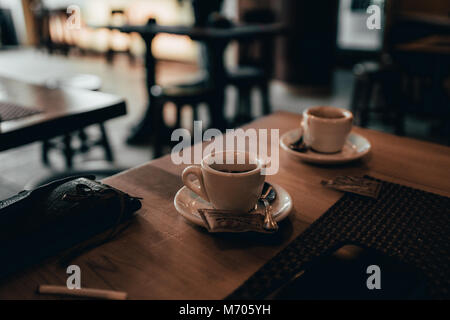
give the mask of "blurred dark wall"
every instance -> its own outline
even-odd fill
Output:
[[[338,0],[319,1],[297,0],[273,0],[273,6],[277,12],[280,20],[288,25],[289,30],[286,36],[279,39],[277,43],[276,64],[276,78],[289,83],[298,85],[311,86],[326,87],[331,84],[333,68],[335,63],[336,47]]]
[[[290,84],[312,87],[326,87],[331,84],[333,68],[335,64],[336,50],[338,0],[317,1],[303,0],[239,0],[239,15],[241,19],[246,11],[254,9],[265,9],[270,8],[274,13],[277,22],[284,22],[289,29],[285,35],[276,39],[275,44],[274,77]]]
[[[8,9],[0,8],[0,46],[18,45],[18,41],[13,21],[11,13],[12,12]]]

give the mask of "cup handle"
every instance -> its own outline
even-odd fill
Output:
[[[210,201],[208,196],[207,195],[206,190],[204,184],[203,175],[200,167],[198,166],[190,166],[186,168],[185,168],[183,172],[182,173],[182,180],[185,186],[191,190],[205,200],[209,202]],[[188,179],[190,175],[194,175],[198,180],[199,181],[199,185],[194,184],[192,180]]]

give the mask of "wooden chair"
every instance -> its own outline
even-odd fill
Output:
[[[269,82],[271,77],[274,53],[272,37],[255,41],[249,38],[239,42],[239,65],[235,68],[228,69],[227,74],[227,84],[234,86],[237,90],[237,113],[235,119],[235,126],[252,120],[251,113],[251,92],[253,88],[259,89],[262,99],[262,113],[265,115],[270,113],[271,109],[269,93]],[[275,15],[271,10],[263,9],[256,9],[245,12],[242,19],[246,23],[271,23],[275,22]]]
[[[355,82],[351,106],[351,109],[354,114],[356,123],[363,127],[367,127],[370,114],[374,112],[381,113],[386,121],[394,122],[395,132],[402,135],[404,131],[403,120],[403,110],[401,102],[401,95],[402,73],[393,66],[394,65],[372,61],[360,62],[354,66],[353,71]],[[378,91],[379,95],[375,96]]]
[[[193,107],[194,120],[198,120],[198,105],[205,104],[208,106],[211,120],[211,127],[220,128],[223,126],[223,119],[222,110],[216,107],[217,96],[217,92],[214,88],[198,84],[200,85],[162,87],[158,85],[153,86],[150,91],[154,116],[153,122],[154,134],[154,147],[155,157],[160,157],[163,153],[163,149],[164,145],[172,145],[169,133],[163,119],[163,108],[166,103],[171,102],[176,106],[176,121],[173,129],[181,128],[181,110],[186,105]]]
[[[110,146],[106,131],[103,122],[97,125],[100,133],[100,137],[98,140],[94,140],[89,137],[85,130],[80,130],[74,133],[70,133],[58,138],[43,141],[42,148],[42,162],[46,165],[50,165],[49,157],[49,153],[53,150],[57,151],[63,154],[67,168],[73,168],[73,159],[76,154],[80,154],[88,152],[91,148],[99,146],[103,148],[107,162],[113,162],[114,158],[112,150]],[[47,80],[47,85],[51,87],[69,86],[89,90],[96,91],[100,89],[102,83],[100,78],[94,75],[82,74],[72,76]],[[73,141],[77,137],[81,143],[77,149],[73,145]]]

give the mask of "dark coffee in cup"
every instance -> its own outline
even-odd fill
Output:
[[[211,168],[220,172],[227,173],[244,173],[252,171],[256,169],[258,165],[250,164],[231,164],[233,165],[227,164],[213,164],[209,166],[211,167]]]
[[[320,108],[309,110],[308,114],[315,117],[327,119],[336,119],[345,118],[346,116],[341,110],[332,108],[322,108],[318,107]]]

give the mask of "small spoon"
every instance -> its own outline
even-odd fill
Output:
[[[265,183],[263,188],[263,192],[260,198],[264,205],[265,211],[264,224],[263,226],[265,230],[274,232],[278,230],[278,226],[277,224],[273,219],[272,212],[272,208],[269,202],[271,202],[275,199],[276,195],[275,191],[271,185],[267,183]]]
[[[290,148],[294,150],[294,151],[301,152],[306,152],[310,149],[309,148],[304,141],[303,136],[302,134],[298,140],[291,144],[290,143]]]

